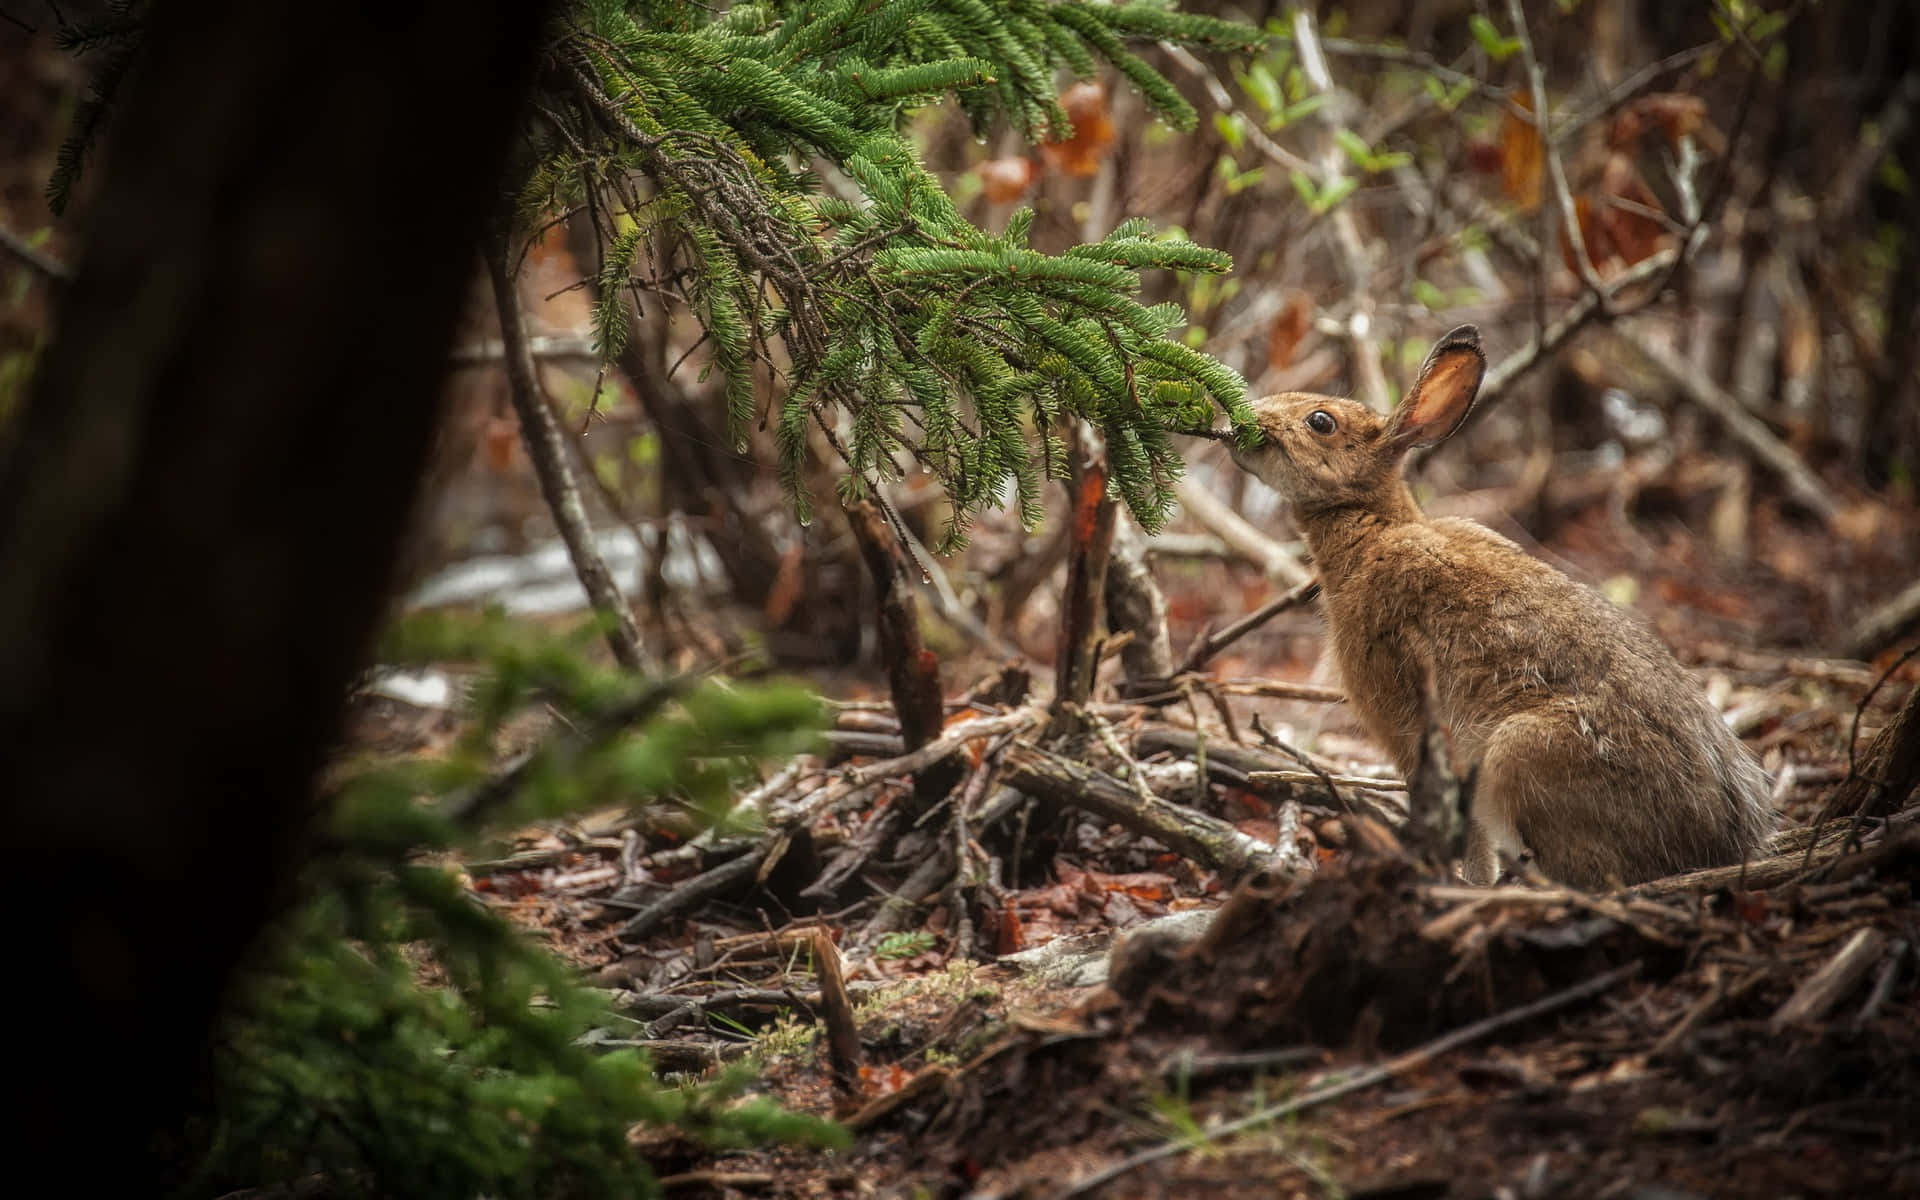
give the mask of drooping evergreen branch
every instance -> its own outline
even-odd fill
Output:
[[[733,439],[743,448],[753,415],[768,403],[781,477],[803,522],[811,517],[807,464],[817,445],[843,462],[842,500],[867,498],[910,457],[940,481],[953,501],[943,549],[959,545],[974,514],[1007,503],[1037,523],[1041,481],[1063,457],[1055,430],[1067,419],[1097,424],[1112,454],[1114,487],[1149,530],[1169,514],[1182,463],[1166,432],[1206,424],[1216,406],[1244,422],[1244,383],[1228,368],[1167,338],[1186,321],[1176,305],[1143,306],[1135,299],[1141,270],[1226,271],[1226,256],[1130,221],[1100,241],[1051,256],[1028,247],[1029,213],[994,235],[965,220],[898,129],[910,107],[951,91],[980,130],[1001,119],[1034,139],[1066,132],[1052,86],[1058,69],[1085,77],[1108,65],[1141,90],[1150,109],[1181,129],[1194,124],[1191,106],[1126,43],[1153,39],[1197,46],[1249,47],[1258,35],[1239,25],[1150,6],[1090,4],[1072,0],[844,0],[739,4],[718,15],[677,6],[597,0],[579,5],[553,51],[560,79],[540,104],[521,207],[529,225],[546,212],[584,206],[601,226],[596,337],[611,354],[625,336],[637,260],[660,240],[673,260],[651,264],[704,326],[711,364],[723,374]],[[854,186],[855,198],[821,193],[814,164],[827,163]],[[755,365],[764,365],[779,394],[756,391]]]

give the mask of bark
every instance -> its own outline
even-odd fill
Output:
[[[1062,627],[1057,660],[1054,706],[1057,727],[1063,725],[1068,706],[1082,705],[1089,699],[1098,668],[1099,650],[1104,623],[1105,581],[1115,521],[1114,505],[1106,495],[1108,473],[1100,438],[1085,427],[1077,425],[1071,455],[1069,542],[1066,583],[1062,600]]]
[[[436,1],[366,9],[182,1],[155,5],[83,233],[84,250],[30,395],[0,456],[0,599],[0,818],[11,845],[29,847],[10,883],[40,903],[11,949],[44,1004],[8,1027],[7,1162],[25,1178],[67,1178],[78,1164],[103,1195],[151,1195],[163,1187],[154,1137],[172,1132],[200,1082],[221,1002],[266,925],[288,898],[316,773],[380,616],[439,409],[435,398],[479,235],[499,193],[508,137],[535,61],[549,4],[474,6]],[[73,887],[73,863],[87,863],[87,885]]]
[[[1265,867],[1273,857],[1272,848],[1234,828],[1228,823],[1155,797],[1151,804],[1118,779],[1079,762],[1017,743],[1008,749],[1003,759],[1003,782],[1059,809],[1078,808],[1152,839],[1207,868],[1237,878]]]
[[[1127,693],[1137,695],[1166,689],[1173,670],[1173,657],[1167,621],[1167,603],[1146,562],[1144,537],[1130,520],[1121,520],[1116,527],[1105,578],[1108,626],[1113,633],[1133,635],[1119,652]]]
[[[1920,785],[1920,686],[1914,686],[1894,720],[1877,734],[1859,760],[1857,770],[1837,787],[1826,810],[1836,816],[1885,817],[1901,809]]]
[[[642,672],[650,666],[628,603],[599,552],[568,458],[565,436],[541,389],[512,268],[508,235],[503,230],[490,238],[485,256],[503,340],[509,394],[545,500],[593,609],[609,623],[605,635],[616,660],[629,671]]]

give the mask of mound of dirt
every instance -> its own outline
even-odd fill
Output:
[[[1476,927],[1462,940],[1422,902],[1421,885],[1431,882],[1403,859],[1356,857],[1343,866],[1316,875],[1252,879],[1235,891],[1204,938],[1183,948],[1143,940],[1124,944],[1113,965],[1111,987],[1126,1005],[1128,1033],[1204,1033],[1236,1049],[1303,1043],[1362,1052],[1405,1049],[1441,1032],[1520,1005],[1626,962],[1639,960],[1646,977],[1662,977],[1680,966],[1680,953],[1633,926],[1599,915],[1549,922],[1516,921]]]

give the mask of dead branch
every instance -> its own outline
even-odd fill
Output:
[[[947,728],[940,738],[898,758],[849,770],[843,774],[842,781],[851,789],[872,785],[888,778],[907,777],[958,752],[970,742],[1004,734],[1022,734],[1039,724],[1045,714],[1036,708],[1024,707],[1011,712],[961,721]]]
[[[1129,691],[1144,688],[1158,690],[1173,673],[1166,600],[1145,561],[1145,540],[1132,520],[1122,517],[1117,521],[1105,578],[1108,629],[1116,635],[1132,634],[1120,651],[1122,669]]]
[[[1350,344],[1351,373],[1360,399],[1376,412],[1386,412],[1391,406],[1391,395],[1382,365],[1382,356],[1375,326],[1371,262],[1350,203],[1336,203],[1328,217],[1333,231],[1332,242],[1346,287],[1348,311],[1341,330]],[[1294,41],[1303,71],[1313,88],[1328,101],[1319,112],[1327,134],[1321,161],[1322,173],[1329,186],[1351,167],[1340,143],[1343,134],[1349,134],[1347,119],[1359,107],[1354,97],[1335,83],[1320,44],[1311,7],[1303,6],[1294,11],[1293,27]]]
[[[1558,216],[1560,232],[1567,240],[1576,272],[1589,293],[1595,297],[1602,312],[1611,316],[1613,293],[1599,279],[1587,250],[1559,149],[1553,136],[1544,69],[1535,52],[1521,0],[1506,0],[1509,18],[1514,27],[1513,36],[1518,41],[1532,100],[1531,120],[1535,126],[1553,195],[1555,207],[1546,210],[1545,231],[1553,230],[1553,217]],[[1541,272],[1543,281],[1550,268],[1552,240],[1544,235],[1541,240]],[[1540,291],[1544,301],[1544,285]]]
[[[1769,1023],[1769,1031],[1777,1035],[1793,1025],[1818,1022],[1854,989],[1872,966],[1879,961],[1888,939],[1886,935],[1869,926],[1860,929],[1817,971],[1800,985],[1775,1013]]]
[[[1269,865],[1274,849],[1222,821],[1154,797],[1148,803],[1122,782],[1101,771],[1020,741],[1006,751],[1003,779],[1013,787],[1059,809],[1078,808],[1154,840],[1208,868],[1236,878]]]
[[[1262,770],[1247,773],[1246,779],[1253,784],[1276,784],[1294,786],[1310,784],[1319,785],[1328,782],[1342,786],[1364,788],[1385,792],[1405,792],[1408,788],[1407,782],[1397,779],[1330,773],[1323,775],[1317,772],[1282,770]]]
[[[503,230],[489,239],[486,256],[503,341],[510,349],[505,362],[510,397],[521,426],[523,439],[547,504],[567,547],[580,581],[596,612],[608,621],[607,640],[616,660],[629,671],[644,672],[650,665],[630,608],[596,546],[567,455],[565,438],[540,387],[509,256],[508,236]]]
[[[1764,466],[1782,478],[1795,500],[1832,528],[1840,512],[1831,492],[1791,449],[1741,403],[1685,358],[1644,336],[1616,324],[1610,332],[1671,380],[1686,398],[1708,413]]]
[[[1913,688],[1893,721],[1879,731],[1860,762],[1833,792],[1821,816],[1883,817],[1900,809],[1920,785],[1920,686]],[[1856,741],[1859,714],[1866,704],[1865,698],[1854,716]]]
[[[1174,485],[1183,510],[1208,531],[1237,553],[1256,564],[1266,576],[1292,586],[1299,586],[1311,578],[1299,563],[1298,556],[1261,532],[1193,479],[1186,475]]]
[[[1842,653],[1850,658],[1869,660],[1920,624],[1920,580],[1916,580],[1895,597],[1871,611],[1858,621],[1849,632],[1842,647]]]
[[[820,1017],[826,1031],[831,1071],[836,1092],[844,1099],[858,1096],[860,1090],[860,1071],[863,1055],[857,1023],[842,971],[840,956],[829,932],[825,928],[815,927],[811,941],[811,955],[820,986]]]
[[[871,502],[861,501],[843,507],[874,584],[879,653],[885,666],[904,745],[908,751],[921,748],[938,735],[945,719],[938,656],[926,648],[922,638],[915,599],[907,580],[904,554],[889,523]],[[957,772],[938,762],[915,775],[915,798],[922,808],[944,796],[958,778]]]
[[[1178,674],[1184,674],[1198,670],[1220,652],[1241,638],[1252,632],[1280,613],[1301,605],[1311,603],[1321,594],[1318,581],[1307,579],[1260,608],[1218,631],[1208,630],[1190,646],[1183,659]]]
[[[1262,722],[1257,712],[1252,718],[1251,726],[1256,736],[1267,745],[1306,767],[1311,776],[1318,780],[1333,802],[1333,807],[1341,811],[1352,811],[1352,806],[1338,789],[1330,773],[1320,764],[1304,752],[1280,738]]]
[[[707,900],[743,887],[758,874],[773,848],[769,843],[720,864],[693,878],[677,884],[626,922],[619,931],[619,937],[628,941],[637,940],[668,919],[692,910]]]
[[[1704,869],[1651,881],[1626,889],[1626,894],[1654,897],[1729,889],[1756,891],[1777,887],[1815,871],[1846,877],[1875,869],[1882,861],[1907,853],[1920,843],[1920,835],[1909,833],[1914,820],[1903,820],[1904,814],[1890,821],[1880,840],[1853,854],[1844,853],[1854,827],[1851,821],[1837,821],[1809,830],[1789,830],[1795,837],[1776,838],[1776,854],[1744,864]]]

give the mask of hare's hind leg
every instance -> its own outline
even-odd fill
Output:
[[[1590,889],[1606,888],[1630,876],[1633,834],[1629,805],[1615,795],[1617,782],[1571,711],[1549,708],[1514,715],[1501,722],[1485,744],[1473,800],[1475,819],[1486,822],[1500,850],[1515,854],[1524,843],[1542,872],[1559,883]]]
[[[1476,819],[1469,822],[1460,874],[1465,882],[1474,886],[1490,886],[1498,882],[1501,866],[1500,847],[1486,825]]]

